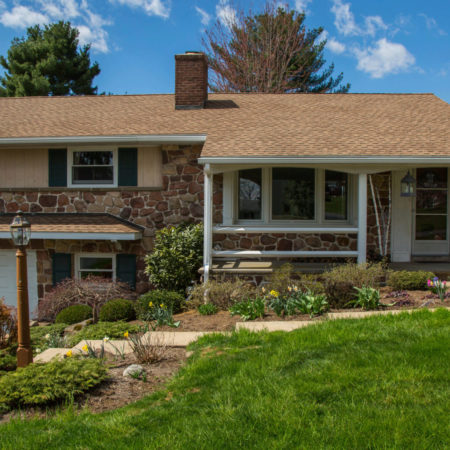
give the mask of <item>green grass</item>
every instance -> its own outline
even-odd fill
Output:
[[[450,340],[450,312],[442,309],[435,312],[423,311],[395,316],[379,316],[361,320],[343,320],[326,322],[288,333],[236,333],[229,336],[216,335],[204,337],[192,346],[195,351],[188,364],[164,390],[119,410],[96,415],[85,412],[78,414],[68,410],[48,419],[18,420],[0,426],[0,448],[96,448],[132,449],[137,448],[180,449],[294,448],[373,449],[383,448],[438,449],[449,448]]]

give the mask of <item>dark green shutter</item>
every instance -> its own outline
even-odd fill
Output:
[[[116,265],[116,276],[118,280],[129,284],[132,289],[135,289],[136,285],[136,255],[130,254],[117,254]]]
[[[48,153],[49,169],[48,175],[49,183],[49,187],[63,187],[67,186],[67,149],[49,149]]]
[[[54,286],[65,279],[72,277],[72,265],[71,254],[59,253],[55,253],[53,256],[53,284]]]
[[[119,148],[118,153],[118,186],[137,186],[137,148]]]

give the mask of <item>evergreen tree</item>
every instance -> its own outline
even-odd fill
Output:
[[[93,79],[101,72],[97,62],[91,65],[90,58],[90,44],[79,48],[79,31],[68,22],[61,21],[57,23],[46,25],[42,28],[38,25],[28,28],[26,38],[14,38],[8,51],[7,58],[0,56],[0,64],[5,68],[5,75],[0,78],[0,96],[18,97],[23,96],[88,95],[97,94],[97,86],[92,86]]]
[[[209,85],[213,92],[262,92],[267,93],[310,92],[319,93],[334,92],[347,93],[351,84],[342,85],[343,73],[333,79],[334,64],[324,68],[326,62],[323,55],[326,40],[318,40],[323,31],[323,27],[307,30],[304,24],[305,14],[290,10],[288,5],[280,7],[279,2],[271,1],[266,4],[262,13],[256,14],[239,11],[225,23],[218,20],[206,33],[203,42],[209,61],[209,66],[213,72],[213,78]]]

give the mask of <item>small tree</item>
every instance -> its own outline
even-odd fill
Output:
[[[101,72],[97,61],[91,66],[90,57],[90,44],[79,48],[79,31],[68,22],[61,21],[53,24],[45,25],[43,29],[38,25],[28,28],[26,38],[14,38],[8,51],[7,58],[0,56],[0,64],[5,70],[5,76],[0,78],[0,96],[17,97],[23,96],[72,95],[91,95],[97,93],[97,87],[92,85],[94,78]]]
[[[82,304],[89,305],[93,311],[93,321],[97,323],[100,307],[111,299],[122,298],[131,298],[135,295],[129,289],[128,284],[96,276],[89,276],[84,279],[66,279],[56,285],[54,289],[45,295],[39,305],[39,320],[54,320],[57,314],[66,307],[77,304]]]
[[[224,23],[219,20],[206,32],[203,42],[214,77],[210,82],[210,89],[215,92],[261,92],[265,93],[310,92],[320,93],[333,92],[345,93],[350,89],[350,84],[342,85],[343,73],[339,74],[335,79],[331,76],[334,70],[333,64],[321,71],[326,62],[323,56],[326,40],[317,41],[323,31],[323,27],[307,30],[304,24],[305,14],[291,10],[287,4],[281,7],[278,1],[271,1],[266,3],[261,14],[246,13],[242,10],[237,11],[236,15]]]
[[[149,276],[150,282],[158,288],[175,291],[185,294],[185,290],[194,280],[198,279],[198,270],[201,266],[202,262],[203,246],[203,227],[201,224],[195,225],[194,224],[167,228],[158,231],[155,240],[155,245],[152,253],[146,256],[146,272]]]

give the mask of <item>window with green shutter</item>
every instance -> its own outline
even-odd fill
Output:
[[[49,149],[48,153],[49,171],[48,173],[49,187],[63,187],[67,186],[67,149]]]
[[[137,186],[137,162],[138,164],[137,148],[118,148],[118,186]]]
[[[54,253],[52,262],[53,284],[54,286],[64,280],[72,277],[72,259],[71,254],[61,253]]]

